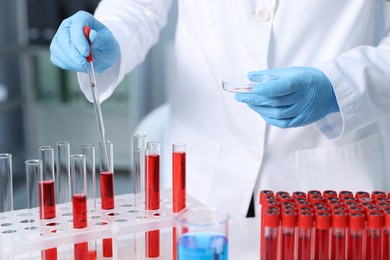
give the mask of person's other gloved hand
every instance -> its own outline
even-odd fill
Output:
[[[90,14],[84,11],[80,11],[63,21],[52,40],[50,47],[52,63],[60,68],[80,72],[87,72],[86,58],[89,54],[90,49],[83,30],[84,26],[89,26],[91,29],[89,37],[91,43],[93,56],[94,68],[96,72],[103,72],[114,64],[118,58],[120,53],[120,48],[117,41],[109,29]]]
[[[330,81],[322,71],[312,67],[286,67],[288,68],[273,69],[248,73],[248,78],[253,81],[260,81],[262,75],[272,75],[279,78],[265,83],[261,83],[255,86],[250,94],[242,93],[236,94],[236,100],[247,103],[249,107],[255,111],[263,117],[265,121],[272,125],[282,128],[296,127],[310,124],[321,119],[330,113],[338,112],[339,109],[333,89]]]

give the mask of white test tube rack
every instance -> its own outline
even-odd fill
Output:
[[[26,209],[13,211],[13,223],[9,223],[0,225],[1,244],[0,245],[0,259],[40,259],[40,250],[56,247],[59,253],[58,259],[71,259],[74,244],[89,241],[100,241],[104,238],[113,238],[114,241],[122,237],[130,236],[134,238],[135,233],[141,234],[146,231],[155,230],[172,230],[174,223],[172,209],[172,193],[171,189],[161,190],[161,201],[159,210],[146,210],[138,208],[136,210],[133,205],[134,199],[133,194],[115,195],[115,209],[109,210],[100,210],[100,199],[96,199],[97,207],[96,211],[92,213],[88,213],[88,227],[83,229],[73,229],[72,224],[72,207],[67,206],[67,211],[61,209],[61,205],[57,205],[57,214],[56,218],[37,221],[29,224],[28,210]],[[164,234],[162,233],[161,243],[160,248],[168,246],[163,243],[170,244],[169,252],[171,253],[172,239],[167,238],[163,238]],[[187,195],[187,207],[198,206],[202,206],[199,202]],[[113,259],[121,259],[118,247],[114,247]],[[126,259],[145,259],[139,254],[133,258],[126,253]],[[165,257],[161,255],[159,259],[170,259]],[[33,213],[38,215],[38,209]]]

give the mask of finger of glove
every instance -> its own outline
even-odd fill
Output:
[[[289,95],[299,90],[299,84],[295,84],[288,78],[282,78],[274,80],[271,81],[258,84],[252,88],[252,92],[256,94],[271,97],[279,97]]]
[[[237,101],[238,101],[253,105],[261,105],[274,107],[287,106],[296,104],[299,100],[300,95],[296,92],[293,93],[285,96],[275,97],[270,97],[253,94],[237,93],[235,97]]]
[[[58,32],[51,43],[50,48],[51,55],[51,59],[52,63],[64,69],[68,69],[76,71],[84,71],[86,67],[86,61],[84,57],[77,51],[73,45],[70,40],[69,35],[67,30],[63,30]]]
[[[290,106],[280,107],[260,106],[252,105],[248,105],[251,109],[255,110],[255,111],[263,116],[278,119],[288,119],[296,117],[299,115],[299,111],[295,109],[291,109],[294,107]]]
[[[86,57],[90,54],[90,49],[89,44],[86,37],[84,33],[84,28],[85,26],[89,26],[92,30],[97,29],[93,27],[95,23],[94,20],[95,20],[92,15],[88,13],[83,11],[79,11],[73,16],[72,23],[69,29],[69,32],[71,41],[75,48],[82,56]]]
[[[262,116],[265,121],[269,124],[280,128],[286,128],[295,127],[292,123],[292,119],[278,119],[267,117]]]

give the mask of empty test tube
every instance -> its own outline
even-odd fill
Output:
[[[0,223],[1,227],[10,226],[10,229],[2,232],[2,234],[8,234],[13,233],[13,197],[12,174],[12,155],[8,153],[0,153],[0,193],[1,191],[0,198]],[[0,240],[3,240],[1,235]]]
[[[38,200],[43,197],[39,195],[38,188],[39,184],[42,180],[42,161],[38,159],[32,159],[25,161],[26,176],[27,190],[27,206],[29,219],[28,221],[31,226],[28,228],[35,229],[36,227],[34,223],[39,220],[39,216],[43,215],[43,213],[37,212],[43,210],[39,205],[43,204]]]
[[[55,180],[56,186],[57,196],[56,198],[57,204],[62,204],[60,209],[66,210],[70,210],[68,203],[70,203],[71,199],[70,188],[70,144],[64,141],[62,142],[57,142],[56,146],[57,148],[57,163],[56,182]]]
[[[145,163],[144,161],[145,157],[144,152],[145,154],[145,145],[146,135],[139,134],[133,136],[132,140],[133,154],[133,177],[134,207],[136,208],[140,206],[145,204],[144,187],[145,189]]]

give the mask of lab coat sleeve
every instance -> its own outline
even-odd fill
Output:
[[[359,46],[343,53],[334,59],[314,65],[327,75],[332,84],[340,110],[340,112],[330,114],[316,123],[317,129],[330,139],[337,139],[342,136],[380,120],[390,115],[390,75],[389,71],[390,65],[390,18],[386,16],[385,35],[377,46]],[[390,12],[390,4],[386,6],[388,15]]]
[[[120,56],[116,63],[104,73],[95,74],[101,102],[105,101],[110,96],[126,74],[131,71],[139,64],[143,61],[150,48],[158,41],[160,29],[164,27],[167,21],[167,15],[171,5],[171,0],[102,0],[99,4],[94,14],[95,18],[107,26],[111,31],[119,43],[120,49]],[[84,73],[78,73],[78,78],[82,91],[89,101],[92,101],[92,92],[90,87],[88,75]]]

